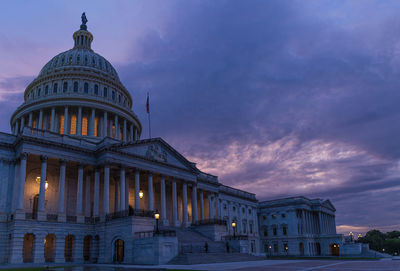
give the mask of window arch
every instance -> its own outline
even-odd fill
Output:
[[[105,86],[104,88],[104,97],[107,97],[108,93],[108,90]]]
[[[67,92],[68,88],[68,82],[64,82],[63,85],[63,91],[64,93]]]
[[[45,95],[49,94],[48,93],[48,88],[49,88],[47,84],[45,87]]]
[[[54,83],[53,88],[53,93],[57,93],[58,85],[57,83]]]
[[[97,84],[94,86],[94,94],[97,95],[98,95],[98,90],[99,88]]]
[[[78,82],[74,82],[74,90],[73,88],[74,92],[78,92]]]

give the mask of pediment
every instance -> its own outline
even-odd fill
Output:
[[[331,204],[330,200],[326,200],[323,202],[323,206],[324,206],[330,209],[335,210],[336,210],[332,203]]]
[[[194,165],[178,152],[174,149],[168,144],[160,138],[155,138],[157,139],[144,140],[134,143],[122,146],[118,148],[120,151],[137,156],[142,157],[150,161],[154,161],[163,163],[167,164],[184,169],[189,170],[193,170],[195,169]]]

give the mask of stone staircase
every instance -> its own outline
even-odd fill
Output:
[[[257,256],[253,256],[248,254],[238,253],[184,253],[186,254],[181,254],[176,257],[167,264],[173,265],[177,265],[200,264],[215,263],[230,262],[235,262],[250,261],[263,260],[267,259],[265,257]]]
[[[226,252],[226,247],[224,242],[220,241],[214,241],[207,237],[196,231],[191,227],[186,228],[184,227],[179,228],[171,227],[162,227],[162,229],[169,230],[175,230],[179,245],[179,254],[192,253],[200,253],[205,252],[205,244],[207,241],[208,247],[208,252],[213,253],[222,253]]]

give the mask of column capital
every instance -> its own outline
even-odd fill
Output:
[[[24,152],[20,154],[19,159],[22,160],[26,160],[28,156],[28,153]]]
[[[45,155],[41,155],[40,158],[42,162],[47,162],[48,158],[49,157]]]

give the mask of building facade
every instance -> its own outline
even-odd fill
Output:
[[[154,226],[169,230],[185,228],[200,232],[203,225],[218,225],[212,229],[211,240],[220,242],[235,234],[246,240],[248,247],[241,252],[262,253],[263,249],[259,231],[259,218],[267,209],[268,202],[259,204],[254,194],[220,184],[217,177],[203,172],[160,138],[141,139],[142,125],[132,109],[133,100],[129,92],[120,81],[117,72],[107,60],[92,50],[93,35],[87,30],[86,19],[83,14],[81,28],[73,34],[74,47],[50,60],[25,90],[23,104],[16,109],[11,118],[12,134],[0,133],[0,263],[45,262],[112,262],[135,263],[137,256],[142,254],[148,238],[152,242],[160,242],[163,247],[161,257],[174,257],[180,250],[174,246],[181,241],[174,239],[154,239]],[[159,220],[154,219],[155,213],[159,214]]]
[[[329,200],[313,199],[313,200],[303,197],[293,197],[289,198],[260,202],[259,205],[259,220],[261,241],[264,251],[267,255],[274,256],[339,256],[342,243],[342,239],[341,235],[336,234],[335,215],[335,208]]]

